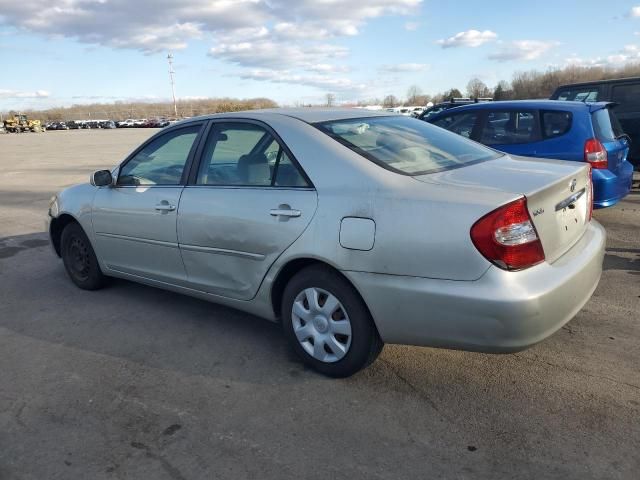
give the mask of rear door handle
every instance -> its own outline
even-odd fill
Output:
[[[174,211],[176,208],[176,206],[168,203],[160,203],[155,206],[155,210],[160,211],[165,211],[169,212],[170,211]]]
[[[293,209],[289,209],[279,208],[277,209],[271,209],[270,211],[270,215],[272,216],[293,217],[300,217],[301,215],[301,211]]]

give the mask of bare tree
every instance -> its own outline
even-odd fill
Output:
[[[327,107],[331,107],[334,105],[335,99],[335,95],[332,93],[327,93],[326,96],[326,105]]]
[[[419,86],[415,85],[411,85],[408,89],[407,91],[406,98],[407,98],[406,103],[408,105],[417,105],[420,97],[422,96],[422,91]]]
[[[383,100],[383,106],[387,108],[395,107],[395,106],[399,105],[398,99],[393,95],[387,95]]]
[[[467,85],[467,96],[471,98],[491,97],[491,92],[485,83],[476,77],[470,80]]]

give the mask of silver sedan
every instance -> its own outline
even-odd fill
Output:
[[[580,310],[595,290],[601,274],[605,239],[604,229],[591,218],[592,192],[589,166],[579,162],[535,160],[508,156],[411,117],[344,109],[282,109],[223,114],[191,119],[166,128],[142,144],[114,169],[94,172],[90,183],[67,188],[51,200],[48,225],[51,241],[73,282],[83,289],[99,289],[108,277],[120,277],[230,306],[282,323],[284,333],[302,360],[328,376],[348,376],[374,361],[385,342],[493,352],[510,352],[527,348],[554,333]]]

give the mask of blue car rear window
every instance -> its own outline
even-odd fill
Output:
[[[604,108],[592,113],[592,118],[594,130],[597,139],[601,141],[613,141],[623,134],[623,131],[613,111],[612,111],[607,108]]]

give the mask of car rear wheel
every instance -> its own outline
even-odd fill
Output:
[[[101,271],[94,251],[87,236],[79,224],[75,223],[70,223],[64,228],[61,238],[61,252],[64,265],[67,272],[72,281],[81,289],[90,290],[95,290],[104,286],[106,278]]]
[[[352,375],[370,364],[377,358],[383,346],[370,314],[363,300],[348,281],[336,272],[325,266],[312,266],[301,271],[291,279],[285,289],[282,301],[282,319],[285,335],[297,353],[305,363],[324,374],[333,377],[346,377]]]

